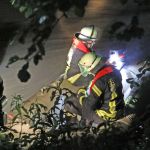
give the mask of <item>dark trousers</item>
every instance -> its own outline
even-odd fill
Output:
[[[97,124],[101,124],[101,123],[105,122],[102,118],[97,115],[95,111],[85,107],[84,108],[81,104],[80,106],[79,99],[77,97],[73,96],[70,97],[66,100],[69,101],[73,103],[73,105],[67,104],[64,105],[64,108],[65,110],[75,114],[79,115],[84,118],[88,120],[88,121],[92,121]]]

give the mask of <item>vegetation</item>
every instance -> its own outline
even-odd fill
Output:
[[[101,150],[99,149],[108,150],[146,150],[150,150],[150,128],[149,130],[150,122],[150,97],[148,91],[150,91],[150,79],[146,76],[149,71],[150,62],[150,56],[147,56],[146,58],[139,62],[140,63],[144,62],[142,67],[138,68],[142,75],[137,74],[138,79],[128,79],[127,81],[131,84],[131,88],[134,89],[134,93],[131,95],[132,97],[126,105],[126,110],[131,113],[136,113],[137,117],[134,121],[128,132],[122,132],[121,128],[113,125],[108,122],[101,124],[96,127],[86,127],[81,130],[78,128],[73,128],[74,124],[68,125],[64,123],[70,118],[64,114],[68,112],[63,112],[63,110],[60,110],[60,115],[56,115],[53,110],[57,108],[58,100],[60,99],[60,95],[65,95],[67,100],[67,97],[73,94],[69,89],[61,89],[60,85],[62,81],[59,82],[56,87],[47,86],[47,92],[53,90],[50,100],[55,100],[55,104],[50,110],[46,111],[47,107],[37,102],[31,104],[30,108],[27,110],[24,106],[19,103],[22,102],[22,98],[20,95],[14,96],[12,101],[11,106],[15,106],[16,111],[17,109],[17,114],[12,121],[12,125],[9,127],[7,126],[1,127],[0,140],[0,149],[3,150],[61,150],[77,150],[75,149],[84,150]],[[30,128],[33,129],[33,133],[26,133],[22,130],[18,132],[12,128],[15,123],[16,118],[20,117],[22,123],[23,116],[30,121],[29,122],[33,124]],[[135,106],[135,109],[132,110],[130,106],[131,104]],[[41,113],[42,108],[46,112]],[[70,106],[74,103],[69,102]],[[67,103],[66,99],[64,103]],[[142,110],[139,114],[139,110]],[[134,102],[136,98],[136,103]],[[140,84],[139,79],[141,82]],[[19,125],[23,126],[22,124]]]
[[[13,97],[12,105],[17,110],[17,114],[14,118],[9,126],[0,127],[0,150],[72,150],[100,150],[98,149],[107,150],[150,150],[150,97],[149,93],[150,89],[150,80],[148,73],[150,70],[150,55],[138,63],[143,63],[139,70],[139,74],[137,74],[135,79],[131,78],[126,81],[131,84],[132,92],[128,101],[127,101],[125,110],[127,114],[136,113],[137,117],[127,133],[121,132],[121,129],[107,122],[96,127],[87,127],[81,130],[78,128],[72,128],[73,124],[69,126],[64,123],[70,118],[65,115],[66,111],[60,110],[60,115],[57,117],[53,110],[56,108],[61,94],[65,95],[67,99],[70,94],[74,94],[68,89],[61,89],[60,86],[61,82],[55,87],[48,87],[47,92],[53,90],[50,100],[55,100],[54,106],[48,111],[47,107],[37,102],[31,104],[29,110],[22,105],[21,104],[23,98],[19,95]],[[19,79],[23,82],[27,82],[30,77],[30,73],[28,71],[29,63],[32,59],[36,66],[45,54],[44,44],[49,37],[53,28],[59,20],[55,16],[55,12],[58,10],[62,11],[62,17],[67,17],[67,12],[73,7],[76,15],[80,17],[84,16],[85,7],[88,1],[89,0],[75,0],[77,1],[69,0],[44,0],[40,1],[30,0],[26,1],[20,0],[11,0],[13,6],[20,9],[20,11],[25,13],[26,18],[30,20],[29,27],[24,31],[19,40],[21,43],[25,43],[25,39],[28,32],[31,31],[36,35],[33,38],[33,43],[29,49],[25,57],[21,58],[18,56],[11,57],[8,64],[9,65],[20,60],[25,60],[26,64],[21,69],[18,74]],[[119,22],[113,24],[110,31],[111,37],[115,37],[119,40],[123,40],[128,41],[132,38],[141,38],[144,33],[144,29],[138,27],[138,15],[133,17],[129,26],[125,25],[125,23]],[[22,130],[23,124],[22,125],[23,118],[29,121],[28,123],[33,124],[29,127],[33,129],[33,133],[26,133]],[[149,0],[133,0],[139,7],[149,4]],[[19,131],[13,129],[14,126],[18,117],[21,119],[21,130]],[[129,1],[127,0],[119,0],[124,5]],[[42,114],[41,110],[46,110]],[[74,104],[70,103],[68,104],[72,105]],[[121,31],[119,30],[124,27]]]

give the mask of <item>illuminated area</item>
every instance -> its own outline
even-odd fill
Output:
[[[121,70],[122,68],[125,64],[124,60],[124,56],[123,51],[119,56],[119,51],[114,50],[110,50],[110,54],[109,61],[111,64],[115,65],[118,70]]]

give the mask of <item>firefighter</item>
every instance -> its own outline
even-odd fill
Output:
[[[75,104],[73,105],[65,104],[64,107],[65,111],[70,112],[72,113],[72,117],[76,119],[76,115],[79,115],[86,119],[90,121],[92,121],[97,124],[100,124],[108,120],[113,121],[123,117],[124,102],[122,90],[122,78],[120,72],[113,66],[105,63],[107,59],[103,57],[97,56],[95,53],[89,52],[82,57],[78,64],[80,69],[80,71],[83,77],[87,77],[90,72],[91,72],[96,75],[89,87],[89,91],[88,91],[83,88],[79,89],[77,93],[77,97],[70,97],[67,101],[71,101]],[[74,119],[72,119],[71,122],[73,121],[74,123]]]
[[[96,26],[92,25],[90,26],[89,26],[82,28],[80,32],[75,33],[75,37],[73,39],[72,47],[70,49],[68,53],[67,64],[65,72],[65,76],[64,78],[69,80],[73,85],[78,86],[88,86],[90,80],[92,80],[94,78],[93,75],[89,74],[86,78],[82,77],[80,71],[78,64],[79,61],[83,55],[90,52],[94,53],[92,47],[95,43],[96,40],[99,39],[98,33],[99,29]]]

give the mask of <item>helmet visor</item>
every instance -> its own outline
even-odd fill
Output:
[[[87,77],[87,76],[89,73],[89,68],[84,66],[80,64],[79,65],[80,71],[83,77]]]

